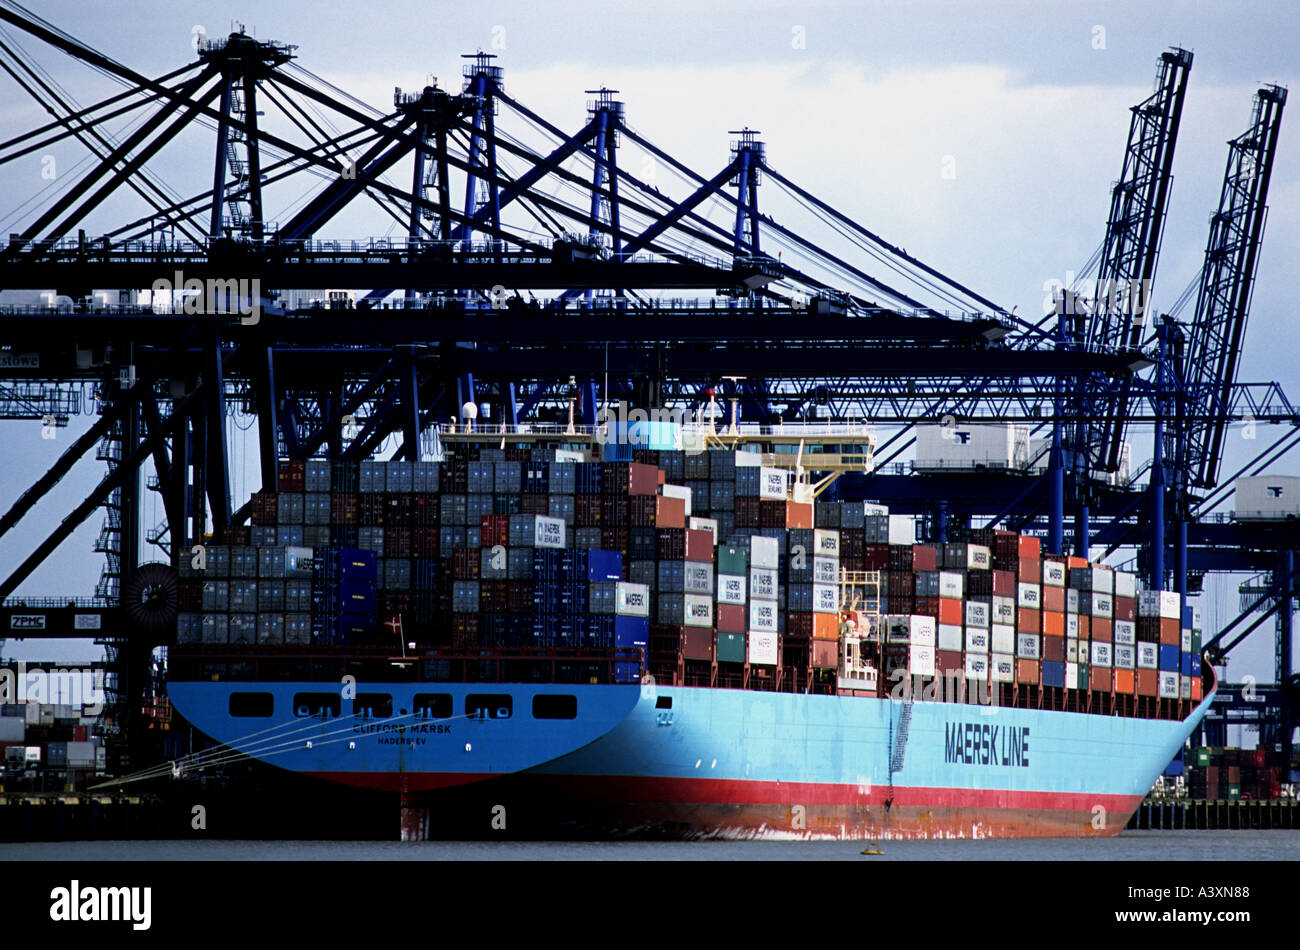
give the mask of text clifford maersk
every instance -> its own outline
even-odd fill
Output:
[[[1029,767],[1029,738],[1030,730],[1028,726],[999,726],[986,723],[965,722],[945,724],[945,763],[956,763]]]

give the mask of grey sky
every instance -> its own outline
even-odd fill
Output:
[[[417,88],[433,73],[447,89],[457,85],[461,53],[482,49],[498,53],[510,93],[566,130],[584,120],[585,90],[603,84],[620,89],[630,125],[699,171],[710,175],[727,161],[728,131],[746,125],[762,131],[771,165],[913,254],[1023,315],[1040,311],[1045,283],[1080,267],[1100,240],[1133,104],[1150,93],[1158,54],[1173,44],[1195,52],[1155,301],[1166,308],[1197,272],[1226,157],[1225,141],[1245,130],[1254,90],[1264,81],[1297,87],[1300,5],[1277,3],[920,2],[702,3],[673,0],[629,4],[263,2],[256,4],[45,0],[38,12],[118,60],[154,76],[188,61],[193,26],[217,37],[241,21],[258,36],[298,44],[299,63],[385,111],[394,87]],[[1242,379],[1277,379],[1299,399],[1287,274],[1300,249],[1300,118],[1285,116]],[[84,104],[110,89],[97,76],[45,51],[39,57]],[[41,121],[9,79],[0,80],[0,131],[8,137]],[[52,444],[19,454],[0,482],[0,503],[7,503],[49,461]],[[28,168],[0,170],[0,216],[39,185],[36,157]],[[188,193],[210,173],[209,144],[199,147],[194,168],[166,165],[170,183]],[[339,237],[384,232],[389,221],[358,216],[339,222]],[[70,561],[38,572],[26,590],[51,592]],[[86,551],[99,526],[97,518],[64,547],[69,554]],[[1260,638],[1250,664],[1271,676],[1271,648]],[[0,540],[0,560],[11,564],[23,535]],[[0,423],[0,433],[31,442],[33,428]],[[957,175],[940,175],[946,161]]]

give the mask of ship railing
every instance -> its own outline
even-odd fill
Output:
[[[214,644],[174,646],[168,651],[171,680],[207,680],[336,682],[345,672],[368,682],[387,680],[427,682],[517,682],[635,684],[642,682],[647,666],[643,647],[427,647],[408,652],[375,646],[273,646]]]

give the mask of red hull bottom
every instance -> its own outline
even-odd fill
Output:
[[[848,840],[1025,838],[1032,837],[1105,837],[1120,833],[1141,801],[1141,796],[1001,792],[973,790],[897,788],[892,798],[886,787],[860,791],[856,787],[618,777],[556,776],[523,773],[509,776],[467,775],[329,773],[319,777],[398,792],[402,800],[404,837],[555,837],[593,839],[614,837],[751,839],[837,839]],[[421,807],[427,822],[416,818],[414,807]]]

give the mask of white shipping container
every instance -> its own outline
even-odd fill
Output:
[[[1040,584],[1035,583],[1019,582],[1018,587],[1018,592],[1017,603],[1019,607],[1035,609],[1040,608],[1041,602]]]
[[[1188,653],[1192,652],[1192,631],[1189,629],[1183,629],[1180,633],[1180,648],[1181,652]]]
[[[935,649],[929,646],[914,644],[909,647],[909,661],[908,668],[910,673],[923,676],[935,676]]]
[[[1158,669],[1158,644],[1143,642],[1136,643],[1136,667],[1140,669]]]
[[[88,741],[68,741],[67,745],[66,760],[69,768],[82,767],[93,767],[95,763],[95,743]]]
[[[683,589],[685,593],[711,596],[714,590],[713,573],[713,566],[709,563],[690,561],[683,563]]]
[[[990,673],[992,681],[997,682],[1009,683],[1014,682],[1015,672],[1015,657],[1009,653],[993,653],[990,658]]]
[[[744,605],[746,601],[746,578],[743,576],[719,574],[717,582],[717,602],[723,604]]]
[[[967,552],[967,568],[977,570],[989,570],[992,566],[992,553],[990,548],[984,545],[968,544],[966,548]]]
[[[1180,699],[1180,673],[1165,671],[1159,671],[1159,677],[1158,694],[1160,698],[1171,699]]]
[[[1112,595],[1106,593],[1094,592],[1092,595],[1092,608],[1091,615],[1095,617],[1109,618],[1113,616],[1113,599]]]
[[[1016,631],[1014,626],[1009,624],[993,624],[991,628],[991,650],[996,653],[1014,654],[1016,650]]]
[[[760,499],[775,500],[786,500],[788,492],[787,479],[788,472],[784,469],[764,467],[760,467],[759,495]]]
[[[964,584],[964,576],[959,572],[939,571],[939,595],[944,598],[959,599],[963,598]]]
[[[937,641],[937,622],[934,617],[919,615],[909,615],[910,643],[934,647]]]
[[[762,665],[777,665],[779,660],[778,636],[774,631],[766,632],[751,630],[748,635],[748,659],[751,664]],[[773,623],[776,617],[773,613]]]
[[[1041,650],[1041,637],[1037,634],[1018,633],[1016,655],[1021,658],[1033,660],[1040,660]]]
[[[839,580],[839,560],[830,557],[814,556],[813,561],[813,580],[815,584],[837,584]]]
[[[750,566],[755,567],[773,569],[779,569],[779,544],[776,538],[771,538],[755,535],[750,538]]]
[[[561,519],[537,515],[535,518],[533,538],[534,546],[541,548],[563,549],[566,545],[566,523]]]
[[[1191,699],[1192,676],[1180,676],[1180,698],[1185,699]]]
[[[1068,612],[1079,613],[1079,606],[1080,602],[1079,597],[1080,592],[1074,588],[1069,588],[1066,592],[1066,608]]]
[[[834,614],[838,613],[839,605],[838,589],[835,585],[813,584],[813,613]]]
[[[991,605],[981,601],[967,600],[965,604],[965,622],[968,627],[975,627],[988,628],[991,624],[990,609]]]
[[[940,650],[949,651],[959,651],[963,649],[964,633],[962,625],[946,624],[939,624],[937,628],[937,645]]]
[[[992,624],[1005,624],[1013,626],[1016,624],[1016,602],[1014,597],[1002,595],[992,595]]]
[[[1124,669],[1133,669],[1135,665],[1135,647],[1131,645],[1121,645],[1115,644],[1112,652],[1113,656],[1114,667]]]
[[[765,600],[774,601],[778,599],[778,573],[776,569],[766,568],[751,568],[749,574],[750,598],[756,600]]]
[[[838,559],[840,555],[840,531],[831,529],[814,529],[814,555],[826,558]]]
[[[982,654],[967,653],[965,657],[965,678],[980,681],[986,681],[989,677],[989,660],[987,656]]]
[[[1137,576],[1129,572],[1117,571],[1114,574],[1114,593],[1116,597],[1135,598],[1137,590]]]
[[[1139,591],[1138,596],[1138,616],[1155,617],[1181,620],[1181,598],[1177,592],[1163,591]]]
[[[1062,587],[1066,586],[1066,568],[1064,564],[1055,561],[1043,560],[1042,565],[1042,584],[1050,586]]]
[[[1078,663],[1069,661],[1067,655],[1067,661],[1065,664],[1065,682],[1067,688],[1077,688],[1078,678]]]
[[[888,544],[909,545],[916,543],[916,527],[915,520],[912,516],[898,515],[889,515],[888,528]]]
[[[624,616],[649,617],[650,611],[650,593],[647,585],[624,582],[618,582],[616,586],[616,597],[615,614]]]
[[[774,601],[751,601],[749,605],[749,624],[748,628],[751,636],[755,633],[769,633],[775,635],[778,631],[778,604]]]
[[[1068,639],[1067,637],[1065,651],[1065,661],[1068,663],[1077,663],[1080,659],[1077,639]]]
[[[968,627],[965,632],[965,647],[968,652],[975,652],[984,654],[989,652],[989,645],[990,631],[986,628],[972,628]]]
[[[946,426],[924,425],[916,427],[916,470],[931,471],[984,468],[1001,470],[1022,469],[1029,464],[1029,426],[1014,424],[980,424],[976,425]]]
[[[1108,668],[1112,666],[1112,653],[1111,644],[1097,641],[1093,641],[1091,645],[1091,664],[1095,666]]]
[[[1077,638],[1079,630],[1079,619],[1077,614],[1073,614],[1067,613],[1065,621],[1065,636],[1071,638]]]
[[[1235,481],[1234,515],[1239,520],[1286,520],[1300,517],[1300,477],[1292,476],[1265,475],[1239,478]]]
[[[697,594],[685,594],[684,625],[692,627],[713,627],[713,602],[711,597]]]
[[[691,516],[692,510],[691,502],[692,494],[691,489],[687,487],[668,484],[661,486],[661,494],[666,497],[678,498],[684,501],[685,516]]]
[[[1133,646],[1136,642],[1135,627],[1135,623],[1131,621],[1115,621],[1113,627],[1113,639],[1116,644],[1121,645]]]

